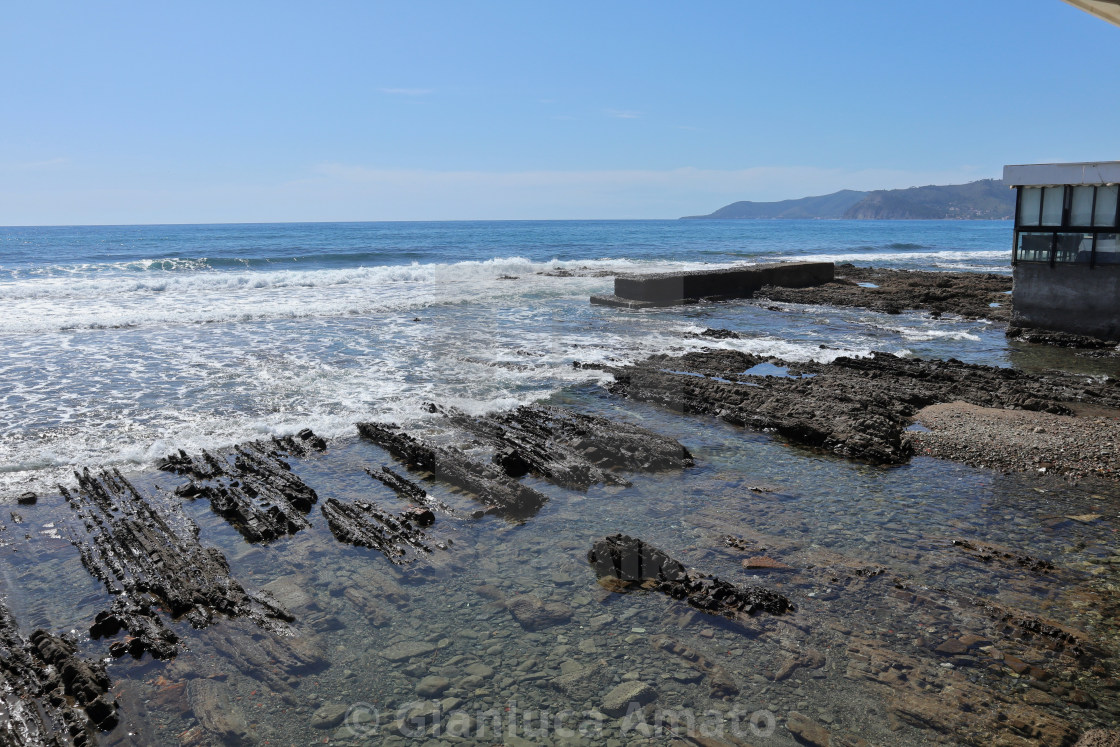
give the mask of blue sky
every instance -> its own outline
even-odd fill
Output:
[[[998,177],[1005,163],[1118,159],[1120,30],[1057,0],[831,3],[534,1],[75,3],[10,3],[0,15],[0,225],[104,223],[567,218],[667,218],[707,212],[739,199],[772,200],[852,189],[890,188]]]

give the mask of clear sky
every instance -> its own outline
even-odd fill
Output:
[[[987,0],[806,2],[613,0],[428,0],[283,2],[35,2],[8,2],[0,13],[0,225],[107,223],[566,218],[668,218],[708,212],[737,199],[772,200],[854,189],[890,188],[998,177],[1005,163],[1120,159],[1120,30],[1057,0]]]

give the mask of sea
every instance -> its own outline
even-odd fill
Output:
[[[574,368],[572,362],[627,363],[650,355],[716,345],[794,360],[822,360],[876,350],[1008,365],[1009,347],[991,324],[915,313],[889,317],[864,311],[815,308],[780,314],[747,304],[709,305],[631,312],[589,305],[589,295],[611,291],[614,274],[726,267],[738,264],[807,259],[899,268],[1009,273],[1011,225],[1001,221],[762,221],[645,220],[0,227],[0,499],[65,482],[75,468],[102,466],[141,468],[176,450],[195,451],[308,428],[327,437],[351,434],[356,420],[410,421],[425,416],[420,406],[429,400],[477,414],[535,401],[574,385],[599,381],[603,374]],[[744,340],[699,341],[685,335],[708,327],[730,327],[756,333]]]
[[[803,259],[892,268],[1008,273],[1012,228],[1006,221],[645,221],[271,224],[0,228],[0,503],[0,587],[0,598],[25,636],[38,628],[66,635],[86,658],[105,662],[122,723],[93,741],[105,745],[581,745],[678,744],[687,735],[704,744],[990,744],[1039,727],[1034,743],[1071,742],[1060,734],[1114,724],[1120,701],[1103,673],[1120,655],[1117,489],[1035,474],[1009,474],[918,456],[902,466],[878,467],[792,446],[766,433],[613,396],[603,387],[610,375],[574,363],[623,364],[655,355],[719,346],[796,362],[884,352],[1038,370],[1116,365],[1113,361],[1007,341],[1002,325],[914,311],[891,315],[866,310],[745,300],[636,311],[590,305],[590,295],[610,292],[616,273],[696,269]],[[680,441],[696,460],[687,470],[624,474],[625,482],[568,491],[531,474],[522,480],[549,499],[523,523],[481,513],[474,497],[406,466],[356,433],[356,421],[394,422],[421,436],[439,429],[428,403],[482,414],[538,401],[637,425]],[[182,639],[174,660],[108,656],[114,638],[90,639],[90,622],[114,601],[82,561],[109,524],[86,524],[57,490],[83,468],[119,470],[169,521],[224,557],[233,579],[252,594],[268,594],[294,616],[289,634],[272,634],[243,619],[164,620]],[[157,460],[180,449],[192,453],[308,429],[330,439],[325,452],[287,458],[292,472],[318,494],[304,528],[271,542],[251,544],[206,500],[173,495],[185,478],[152,469]],[[657,592],[612,593],[598,584],[586,557],[596,541],[618,532],[640,538],[697,572],[782,593],[797,611],[735,622],[704,614]],[[408,505],[369,474],[384,465],[419,482],[441,509],[426,533],[431,555],[399,567],[377,551],[337,542],[320,508],[328,501],[368,502],[391,514]],[[1076,660],[1061,644],[1017,632],[1010,619],[1046,631],[1053,620],[1086,632],[1088,657]],[[1045,693],[1019,668],[1024,661],[1051,677]],[[737,330],[739,339],[700,337],[707,327]],[[621,717],[617,702],[630,694],[637,706]],[[548,611],[525,622],[511,611]],[[935,648],[956,640],[950,657]]]

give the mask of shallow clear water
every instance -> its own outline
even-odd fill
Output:
[[[524,525],[440,516],[429,536],[452,544],[425,563],[399,570],[377,553],[338,544],[314,508],[311,528],[267,546],[251,546],[201,502],[185,505],[209,542],[224,550],[235,576],[251,590],[284,588],[303,603],[293,606],[302,645],[328,659],[330,668],[293,679],[242,669],[220,649],[261,635],[243,623],[222,623],[202,631],[183,630],[189,648],[172,663],[118,659],[109,666],[127,721],[118,732],[169,745],[199,721],[181,683],[192,677],[219,677],[260,743],[303,744],[313,741],[378,744],[396,734],[401,744],[424,741],[396,723],[432,699],[417,692],[418,683],[429,674],[450,680],[438,697],[445,713],[475,718],[466,743],[494,744],[514,733],[544,744],[583,724],[591,732],[585,744],[638,740],[637,722],[597,716],[605,690],[633,676],[656,689],[658,710],[761,744],[790,744],[784,725],[791,712],[805,713],[838,736],[861,737],[875,744],[928,744],[938,733],[891,720],[891,702],[882,687],[851,678],[849,645],[856,639],[939,666],[929,647],[963,631],[991,637],[1000,646],[1060,672],[1061,656],[997,633],[998,622],[965,602],[978,600],[1086,628],[1103,644],[1114,647],[1118,631],[1107,610],[1091,602],[1117,588],[1119,567],[1107,563],[1116,543],[1118,496],[923,459],[897,468],[873,468],[805,451],[711,420],[686,417],[607,397],[597,389],[571,388],[553,401],[643,425],[679,439],[695,454],[698,466],[679,473],[631,476],[633,487],[595,487],[583,494],[529,481],[552,499]],[[739,583],[762,583],[791,597],[799,611],[783,618],[761,617],[743,629],[654,593],[612,594],[598,587],[585,555],[595,540],[618,531],[641,537],[690,566]],[[6,546],[8,600],[25,626],[80,627],[106,602],[66,546],[34,531],[55,509],[48,503],[19,510],[35,540]],[[292,462],[297,472],[325,498],[372,499],[389,509],[399,505],[395,496],[361,470],[395,462],[380,449],[358,439],[342,439],[321,456]],[[1040,576],[1016,566],[980,562],[954,548],[954,539],[1025,549],[1058,567]],[[569,621],[526,632],[501,604],[521,593],[569,606]],[[683,657],[652,644],[664,635],[728,671],[741,692],[727,699],[711,696],[709,680]],[[1016,696],[1021,683],[987,667],[984,654],[954,658],[954,672],[976,686]],[[1116,697],[1098,689],[1099,711],[1055,706],[1056,712],[1085,726],[1107,720]],[[593,669],[603,660],[604,674],[566,693],[550,682],[580,666]],[[310,725],[324,704],[350,708],[353,729]],[[788,678],[774,679],[794,652],[819,651],[823,665],[796,667]],[[745,556],[774,556],[794,571],[748,571],[739,565]],[[430,650],[399,662],[385,659],[391,645],[417,641],[431,643]],[[457,508],[471,508],[472,499],[428,482],[430,493]],[[899,584],[937,598],[935,607],[897,598]],[[1085,523],[1053,519],[1093,511],[1106,518]],[[175,478],[148,474],[137,484],[171,486]],[[744,539],[748,552],[725,546],[727,535]],[[852,572],[859,567],[885,571],[866,580]],[[337,621],[319,632],[315,627],[326,615]]]

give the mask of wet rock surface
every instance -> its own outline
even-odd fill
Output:
[[[321,506],[321,511],[335,537],[343,542],[380,551],[387,559],[396,564],[402,564],[414,558],[416,553],[429,554],[433,550],[428,546],[422,527],[433,525],[435,518],[430,509],[417,507],[394,515],[368,501],[343,502],[329,497]]]
[[[290,471],[290,467],[284,460],[285,455],[305,456],[311,450],[322,451],[326,446],[325,441],[306,428],[296,437],[275,438],[270,442],[259,441],[246,443],[227,450],[215,452],[204,451],[192,456],[181,451],[162,460],[158,467],[165,471],[190,477],[191,481],[176,488],[176,494],[187,499],[206,498],[214,512],[228,520],[250,542],[270,541],[296,532],[308,526],[307,514],[317,500],[317,494]]]
[[[915,450],[906,430],[920,409],[939,403],[961,401],[983,407],[1072,415],[1076,403],[1092,402],[1096,407],[1120,408],[1120,381],[1057,373],[1031,374],[1009,369],[969,364],[952,359],[945,361],[912,359],[877,352],[866,358],[838,358],[831,363],[792,363],[726,350],[707,350],[674,357],[659,355],[633,366],[605,369],[615,376],[610,392],[684,412],[716,416],[729,423],[775,433],[796,444],[825,450],[842,456],[877,463],[904,463]],[[766,362],[788,371],[788,375],[753,375],[746,372]]]
[[[511,520],[522,521],[535,515],[548,500],[544,494],[520,483],[495,466],[473,460],[457,448],[435,445],[416,438],[394,426],[371,422],[357,424],[360,435],[381,447],[410,467],[430,473],[437,479],[472,493],[488,510]]]
[[[77,655],[76,646],[69,641],[40,629],[25,638],[20,632],[16,621],[6,606],[0,604],[0,715],[0,741],[7,745],[79,745],[96,744],[95,735],[98,731],[112,729],[118,723],[117,704],[109,692],[111,683],[104,663],[86,660]]]
[[[115,598],[110,610],[99,614],[89,632],[95,638],[112,637],[125,629],[131,638],[109,648],[114,655],[151,653],[159,659],[174,655],[178,639],[152,608],[157,605],[172,618],[184,618],[197,628],[208,626],[218,614],[230,617],[249,617],[268,630],[284,630],[290,614],[250,594],[230,576],[229,565],[220,551],[200,544],[198,526],[169,503],[166,496],[142,494],[116,470],[95,474],[87,470],[77,475],[78,485],[74,491],[61,487],[62,495],[81,520],[84,536],[76,528],[72,539],[86,568]]]
[[[898,313],[909,310],[925,310],[940,314],[954,314],[967,318],[982,318],[1001,321],[1010,320],[1012,279],[1009,275],[962,272],[935,272],[856,267],[848,263],[836,266],[836,279],[832,282],[805,288],[764,287],[755,294],[756,299],[781,302],[867,308],[886,313]]]
[[[1030,343],[1086,350],[1097,351],[1103,355],[1113,356],[1118,355],[1118,343],[1088,336],[1040,329],[1035,329],[1010,326],[1007,330],[1006,334],[1008,338]]]
[[[584,491],[596,483],[629,484],[614,471],[648,472],[682,469],[693,465],[692,457],[680,443],[644,428],[556,407],[533,405],[496,415],[475,418],[458,413],[450,414],[449,421],[456,426],[490,441],[499,450],[493,459],[510,477],[519,477],[530,472],[565,488]]]
[[[764,612],[774,615],[780,615],[794,608],[789,599],[778,593],[764,587],[735,585],[711,576],[687,572],[683,565],[660,550],[638,539],[626,535],[618,534],[597,541],[588,554],[588,560],[604,587],[614,591],[625,591],[631,588],[641,588],[657,590],[706,613],[736,619]]]

